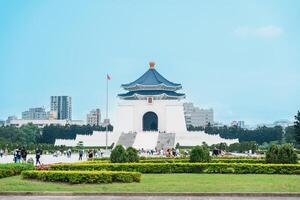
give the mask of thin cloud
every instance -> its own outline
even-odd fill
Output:
[[[275,38],[280,37],[283,33],[284,32],[283,29],[277,26],[271,25],[267,25],[269,26],[257,27],[251,27],[247,26],[239,27],[234,30],[234,34],[239,37],[244,38],[251,38],[255,37],[264,38]]]

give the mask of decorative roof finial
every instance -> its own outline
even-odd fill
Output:
[[[150,69],[154,69],[155,63],[154,61],[150,61],[149,63]]]

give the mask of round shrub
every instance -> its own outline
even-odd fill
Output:
[[[288,164],[292,164],[297,163],[297,155],[292,145],[288,144],[280,145],[282,146],[273,144],[268,150],[266,153],[266,163],[275,163]]]
[[[279,150],[279,154],[278,159],[279,157],[279,163],[286,163],[293,164],[297,163],[297,155],[295,151],[294,150],[293,146],[289,144],[284,144],[284,146],[283,144]]]
[[[198,146],[194,147],[191,151],[190,156],[190,162],[208,162],[210,161],[210,157],[208,148],[207,148],[203,146]]]
[[[266,153],[266,163],[279,163],[278,155],[279,153],[279,149],[278,145],[273,144],[273,145],[270,146]]]
[[[127,153],[126,151],[122,145],[117,145],[112,151],[110,157],[110,161],[113,163],[120,163],[127,162],[128,160]]]
[[[139,159],[138,152],[135,148],[131,147],[128,147],[126,151],[127,153],[127,158],[128,162],[139,162]]]

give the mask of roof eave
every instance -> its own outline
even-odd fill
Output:
[[[162,84],[154,85],[148,85],[136,84],[131,86],[121,85],[125,90],[135,90],[133,89],[141,87],[146,88],[154,88],[158,86],[163,86],[163,87],[172,89],[177,90],[182,89],[182,85],[181,84],[177,84],[173,86],[169,86],[165,84],[161,83]]]

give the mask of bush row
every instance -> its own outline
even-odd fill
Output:
[[[216,158],[212,158],[210,162],[211,163],[265,163],[265,160],[261,159],[228,159]],[[189,159],[187,158],[182,158],[180,159],[149,159],[139,160],[139,163],[189,163]],[[108,160],[92,160],[94,161],[82,162],[80,163],[88,163],[92,164],[99,163],[107,163],[110,161]]]
[[[266,162],[262,159],[222,159],[214,158],[212,159],[211,159],[210,163],[263,163]],[[159,159],[155,160],[140,160],[140,163],[188,163],[189,161],[189,159],[164,159],[160,160]]]
[[[17,175],[14,170],[4,169],[0,169],[0,178],[3,178],[12,176]]]
[[[155,157],[148,157],[142,156],[138,159],[141,161],[142,160],[186,160],[184,159],[188,160],[190,158],[188,157],[165,157],[161,156]],[[212,159],[229,160],[262,160],[262,158],[255,157],[237,156],[232,157],[226,156],[224,157],[220,157],[212,158]],[[110,158],[108,157],[103,157],[101,158],[93,158],[88,160],[91,161],[101,161],[105,162],[110,160]]]
[[[100,163],[98,164],[55,164],[50,166],[50,170],[98,170],[121,171],[129,171],[145,173],[224,173],[247,174],[300,174],[300,164],[257,164],[235,163]]]
[[[74,184],[85,183],[107,183],[118,182],[127,183],[136,182],[140,182],[141,177],[141,173],[135,172],[121,172],[113,171],[115,172],[107,171],[38,171],[31,170],[27,171],[23,171],[22,173],[22,177],[26,179],[35,179],[44,181],[57,182],[65,182]]]
[[[4,178],[7,177],[22,174],[20,173],[24,170],[29,170],[34,169],[34,166],[31,164],[0,164],[0,178]]]

